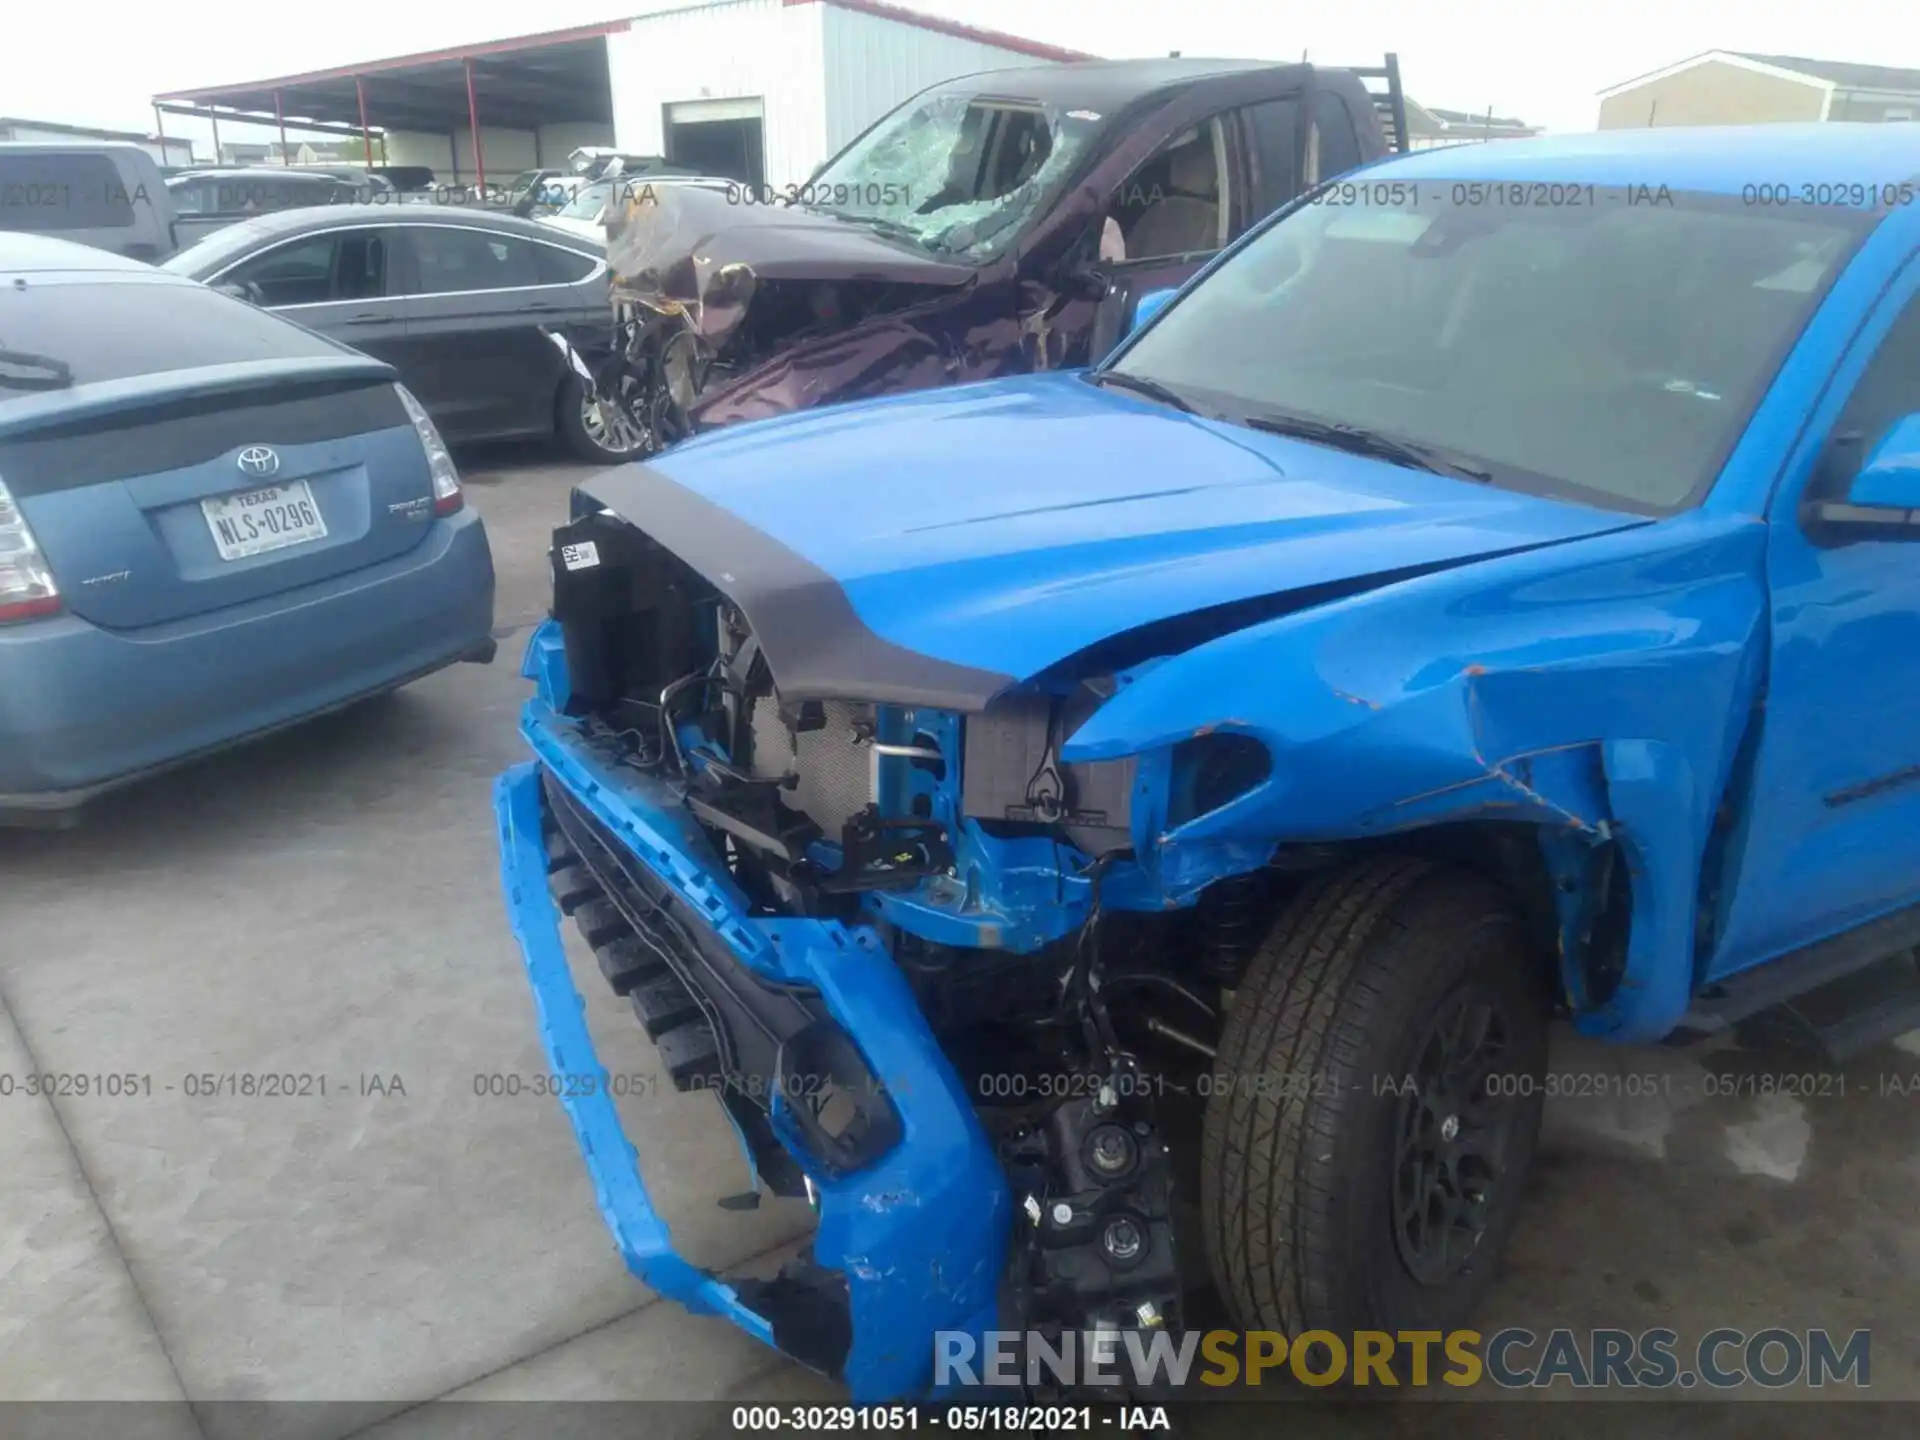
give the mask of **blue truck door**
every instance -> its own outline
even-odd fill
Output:
[[[1805,478],[1789,475],[1773,502],[1770,519],[1771,669],[1735,890],[1707,977],[1716,979],[1920,900],[1920,540],[1865,538],[1818,546],[1799,521],[1799,508],[1809,485],[1843,488],[1895,421],[1920,409],[1920,259],[1910,258],[1863,328],[1837,373],[1859,378],[1827,399],[1814,419],[1832,415],[1819,456]],[[1854,356],[1871,356],[1859,370]]]

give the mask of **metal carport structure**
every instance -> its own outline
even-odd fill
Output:
[[[629,29],[628,20],[615,21],[437,50],[234,85],[201,87],[155,95],[153,103],[163,136],[165,114],[187,115],[212,121],[217,164],[220,120],[278,127],[283,157],[287,154],[286,129],[362,137],[368,165],[374,163],[374,138],[393,132],[415,132],[448,138],[456,183],[459,178],[458,134],[464,127],[471,141],[476,183],[486,184],[482,125],[534,132],[536,164],[558,164],[565,156],[539,157],[539,130],[566,124],[611,126],[613,113],[605,37]]]

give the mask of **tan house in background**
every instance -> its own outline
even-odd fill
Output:
[[[1804,121],[1911,121],[1920,117],[1920,70],[1718,50],[1700,54],[1601,91],[1598,129]]]

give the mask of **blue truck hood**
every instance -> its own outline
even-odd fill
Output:
[[[582,487],[593,499],[652,534],[740,603],[754,623],[784,694],[888,694],[885,671],[907,651],[957,670],[918,692],[921,703],[984,704],[981,692],[1033,676],[1100,643],[1192,614],[1339,593],[1394,577],[1646,523],[1638,518],[1435,475],[1178,412],[1068,373],[1003,380],[807,412],[699,437],[642,464],[608,472]]]

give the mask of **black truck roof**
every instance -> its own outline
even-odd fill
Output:
[[[1159,91],[1176,89],[1218,76],[1263,70],[1305,69],[1300,66],[1244,59],[1163,58],[1159,59],[1092,61],[1053,65],[1015,67],[958,77],[947,85],[987,93],[1000,93],[1062,105],[1114,108]]]
[[[1065,109],[1090,109],[1110,114],[1160,93],[1169,93],[1219,77],[1266,71],[1282,76],[1290,72],[1303,84],[1311,77],[1321,83],[1339,83],[1353,76],[1378,109],[1389,149],[1404,149],[1404,106],[1396,55],[1388,54],[1382,67],[1357,67],[1228,58],[1172,57],[1125,60],[1102,60],[1016,67],[963,75],[929,87],[925,93],[953,90],[1037,101]],[[1369,79],[1384,81],[1384,88],[1377,91],[1366,84]]]

